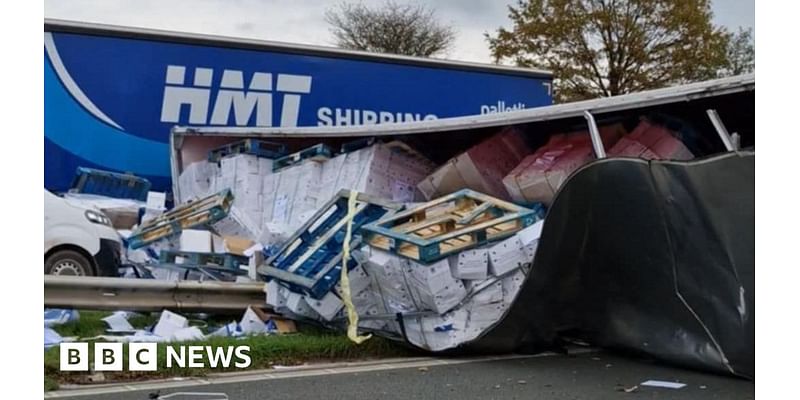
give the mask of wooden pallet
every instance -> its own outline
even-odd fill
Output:
[[[305,160],[322,161],[329,159],[333,156],[334,152],[331,148],[324,144],[321,143],[309,148],[288,155],[275,160],[273,164],[273,173],[297,164]]]
[[[248,154],[263,158],[275,159],[288,155],[287,147],[284,144],[254,139],[247,139],[222,146],[208,152],[208,162],[217,162],[226,156],[240,154]]]
[[[508,237],[539,220],[538,212],[467,189],[459,191],[423,204],[415,208],[392,215],[362,227],[362,233],[367,244],[424,263],[430,263],[459,252]]]
[[[145,222],[134,231],[128,239],[130,249],[140,248],[161,239],[178,234],[184,230],[200,226],[206,226],[222,219],[227,215],[233,202],[233,193],[227,189],[218,193],[199,200],[179,206],[151,220]]]
[[[342,190],[303,225],[280,249],[258,268],[259,273],[271,279],[277,279],[296,291],[304,292],[316,299],[320,299],[338,283],[341,271],[343,244],[347,222],[345,218],[347,214],[349,191]],[[352,225],[351,249],[355,250],[361,243],[361,237],[357,235],[358,228],[378,219],[399,209],[399,205],[372,198],[364,194],[358,194]],[[352,256],[347,265],[349,271],[359,263]]]
[[[227,253],[190,252],[173,250],[162,250],[159,255],[159,263],[170,264],[177,264],[177,257],[184,258],[183,264],[200,266],[219,267],[235,270],[239,269],[240,265],[247,265],[249,261],[248,257]]]

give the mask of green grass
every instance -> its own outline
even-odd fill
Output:
[[[313,326],[298,325],[298,333],[282,335],[254,336],[239,338],[216,337],[200,341],[185,342],[180,344],[191,345],[232,346],[249,345],[252,364],[246,369],[266,369],[278,365],[295,365],[314,361],[325,362],[348,360],[358,360],[416,355],[414,351],[395,342],[381,338],[375,337],[359,345],[352,342],[343,334],[326,330]],[[201,376],[213,372],[243,371],[237,368],[212,368],[195,369],[172,367],[166,368],[166,344],[159,344],[159,366],[157,371],[149,372],[104,372],[105,382],[132,381],[179,376]],[[45,380],[45,390],[55,390],[59,384],[70,383],[82,384],[90,383],[88,372],[59,372],[59,348],[55,347],[45,351],[44,358]],[[80,311],[80,321],[60,326],[55,329],[64,336],[93,337],[104,333],[106,326],[100,319],[108,315],[106,312]],[[130,319],[131,324],[139,329],[152,324],[158,319],[151,316]],[[123,365],[127,365],[127,343],[124,356]],[[93,359],[93,346],[90,344],[90,360]],[[223,318],[222,323],[232,318]]]

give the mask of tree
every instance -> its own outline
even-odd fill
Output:
[[[455,40],[455,33],[452,27],[440,23],[436,18],[435,11],[420,5],[400,4],[389,1],[378,7],[370,8],[362,4],[351,4],[343,3],[325,12],[325,19],[331,26],[331,30],[339,47],[349,49],[414,56],[428,57],[446,52]]]
[[[728,62],[727,68],[723,72],[724,75],[735,75],[753,72],[755,68],[755,54],[753,34],[752,28],[746,29],[740,28],[737,32],[731,35],[727,56]]]
[[[486,35],[495,62],[511,60],[520,66],[544,68],[553,71],[555,96],[558,101],[569,101],[621,94],[717,77],[720,71],[727,66],[727,49],[730,38],[726,29],[713,26],[710,0],[519,0],[515,7],[509,6],[509,17],[513,23],[513,29],[500,28],[494,36]]]

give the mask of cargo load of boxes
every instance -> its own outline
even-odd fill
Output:
[[[520,129],[505,128],[438,166],[416,150],[401,141],[364,140],[335,150],[321,143],[296,153],[247,151],[270,144],[244,143],[210,151],[208,160],[191,163],[177,176],[176,208],[133,230],[128,241],[131,248],[162,252],[161,263],[180,264],[182,259],[201,264],[207,261],[189,253],[225,253],[241,257],[229,262],[222,260],[214,271],[235,270],[235,278],[266,280],[266,303],[277,313],[297,320],[313,320],[334,328],[346,327],[349,313],[357,313],[359,330],[402,339],[420,348],[436,351],[454,348],[480,337],[503,317],[522,287],[535,256],[547,206],[570,175],[595,158],[587,130],[550,135],[544,144],[534,149]],[[599,127],[608,156],[682,160],[694,158],[677,132],[643,117],[629,133],[620,123]],[[343,286],[343,267],[348,283]]]

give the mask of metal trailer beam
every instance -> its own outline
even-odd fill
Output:
[[[44,275],[44,302],[46,307],[82,308],[101,310],[158,311],[166,309],[195,312],[236,312],[244,310],[251,306],[258,307],[265,307],[265,283],[241,283],[206,281],[168,281],[141,279]]]
[[[256,138],[296,137],[352,137],[408,135],[457,131],[522,124],[571,118],[584,118],[586,110],[596,117],[603,114],[669,104],[686,102],[706,98],[751,91],[755,91],[755,73],[736,76],[610,97],[526,109],[510,112],[456,117],[435,120],[373,125],[343,126],[289,127],[195,127],[179,126],[173,127],[171,135],[175,137],[176,142],[184,136],[214,136]]]

